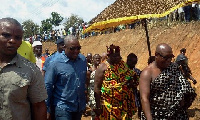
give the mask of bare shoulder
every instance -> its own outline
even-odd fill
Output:
[[[95,73],[95,78],[94,76],[95,80],[95,85],[98,85],[100,87],[102,83],[104,76],[105,70],[107,69],[107,65],[105,63],[101,63],[97,69]]]
[[[150,65],[146,67],[143,69],[141,74],[150,74],[154,68],[154,67],[151,63]]]
[[[107,69],[107,65],[105,63],[101,63],[98,68],[97,70],[100,71],[105,71]]]
[[[97,69],[95,73],[95,79],[103,79],[105,71],[106,71],[107,67],[108,66],[104,63],[101,63]]]
[[[152,76],[154,69],[156,69],[154,64],[153,63],[151,64],[145,68],[143,70],[140,76],[140,80],[144,81],[148,81],[147,80],[151,82],[152,78]]]
[[[141,80],[149,80],[150,82],[156,78],[160,73],[161,72],[159,68],[156,66],[155,62],[152,63],[143,70],[140,76]]]

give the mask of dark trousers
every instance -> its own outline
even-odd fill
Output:
[[[79,112],[70,112],[62,109],[58,107],[56,107],[55,110],[55,120],[81,120],[81,118],[83,111]]]
[[[191,12],[192,6],[190,5],[183,7],[183,9],[185,13],[185,18],[186,22],[192,21],[191,20]]]

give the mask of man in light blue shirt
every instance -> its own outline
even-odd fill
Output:
[[[48,109],[48,113],[52,114],[51,113],[51,111],[55,110],[55,119],[58,120],[81,120],[82,112],[85,108],[86,104],[85,87],[86,80],[87,62],[85,57],[80,52],[81,47],[78,40],[75,36],[70,35],[65,38],[64,42],[65,46],[65,51],[64,51],[60,54],[59,55],[56,60],[52,61],[48,67],[48,69],[45,74],[45,83],[48,95],[48,98],[46,102]]]
[[[48,71],[48,68],[47,68],[52,61],[56,60],[60,53],[62,53],[62,52],[64,49],[64,38],[61,38],[56,41],[57,47],[57,52],[54,53],[50,56],[46,58],[44,65],[42,69],[43,71],[43,76],[45,73],[47,69]]]

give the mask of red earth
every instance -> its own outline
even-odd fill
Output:
[[[200,99],[199,95],[200,91],[200,86],[199,88],[200,82],[198,77],[200,69],[200,34],[199,36],[200,30],[200,22],[180,23],[172,23],[171,25],[167,25],[164,21],[163,23],[158,23],[149,26],[148,31],[149,29],[149,35],[151,47],[152,55],[154,55],[156,45],[160,43],[165,43],[169,44],[172,48],[175,56],[178,55],[181,48],[186,48],[187,52],[186,54],[189,59],[189,65],[192,71],[193,76],[199,82],[195,85],[191,85],[195,88],[198,95],[196,99],[188,111],[191,120],[200,120]],[[101,54],[106,51],[106,47],[112,44],[120,46],[121,51],[121,55],[124,61],[126,61],[126,56],[131,52],[135,53],[138,57],[138,62],[136,67],[142,70],[147,66],[147,60],[149,55],[148,52],[146,40],[146,35],[143,26],[139,26],[134,29],[126,29],[119,32],[89,37],[85,39],[80,39],[80,43],[82,47],[81,52],[84,54],[90,53],[94,54],[96,53]],[[43,43],[43,49],[48,48],[52,54],[56,49],[56,45],[51,42]],[[91,116],[87,116],[82,118],[82,120],[89,120]],[[137,115],[133,118],[136,119]]]

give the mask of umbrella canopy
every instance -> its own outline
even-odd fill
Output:
[[[132,23],[137,20],[139,19],[150,18],[156,18],[163,17],[167,15],[177,9],[188,4],[189,3],[200,1],[200,0],[116,0],[115,2],[106,8],[99,14],[89,22],[90,24],[90,26],[83,32],[85,33],[86,32],[104,30],[108,28],[115,27],[121,24],[125,24]]]

